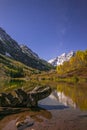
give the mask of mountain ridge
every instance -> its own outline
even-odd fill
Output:
[[[71,57],[73,57],[75,55],[75,51],[71,51],[68,53],[62,53],[61,55],[54,58],[48,61],[48,63],[52,64],[53,66],[57,66],[62,65],[65,61],[69,61]]]
[[[9,58],[13,58],[13,59],[23,63],[28,66],[39,70],[44,70],[42,71],[47,70],[49,70],[53,67],[44,60],[40,59],[38,55],[31,50],[31,49],[26,46],[22,45],[21,46],[13,39],[0,27],[0,53],[4,55],[11,57]]]
[[[29,48],[27,47],[29,46],[21,44],[20,47],[21,48],[23,53],[28,54],[26,55],[31,56],[35,58],[40,59],[40,57],[38,56],[39,55],[34,52]]]

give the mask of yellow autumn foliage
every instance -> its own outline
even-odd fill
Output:
[[[73,56],[70,60],[63,63],[63,65],[57,66],[57,72],[61,74],[74,70],[79,68],[86,67],[87,65],[87,50],[83,51],[80,51],[80,50],[76,52],[75,56]]]

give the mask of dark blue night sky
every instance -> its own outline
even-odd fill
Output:
[[[69,52],[72,50],[83,50],[87,49],[87,0],[0,0],[0,26],[13,38],[20,44],[25,44],[29,47],[34,51],[39,54],[40,57],[45,59],[48,60],[57,56],[65,52]]]

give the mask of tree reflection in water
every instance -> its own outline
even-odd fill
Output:
[[[87,110],[87,84],[86,83],[78,84],[71,84],[61,83],[57,85],[57,91],[59,99],[59,101],[66,105],[69,105],[75,108],[78,108],[82,110]]]

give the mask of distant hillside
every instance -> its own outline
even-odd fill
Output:
[[[59,65],[55,68],[57,68],[57,70],[52,70],[48,72],[40,73],[42,74],[32,75],[32,78],[35,78],[39,80],[46,80],[47,82],[49,81],[53,81],[51,82],[55,81],[60,82],[60,81],[64,82],[62,81],[67,82],[80,82],[82,81],[87,82],[87,50],[83,51],[77,51],[75,55],[68,61],[64,62],[63,65]]]
[[[39,70],[33,69],[25,65],[20,62],[14,60],[8,57],[1,54],[0,55],[0,76],[1,80],[3,78],[23,78],[28,76],[28,78],[31,74],[35,74],[41,72]]]
[[[30,67],[35,68],[41,70],[49,70],[53,67],[49,64],[44,60],[40,59],[38,55],[26,46],[23,45],[21,46],[14,40],[1,28],[0,29],[0,53],[9,57],[13,59],[21,62]]]

